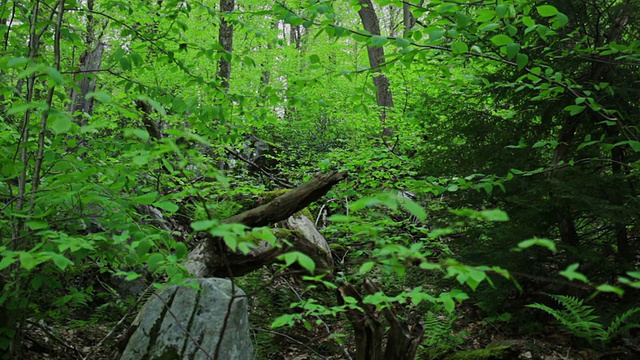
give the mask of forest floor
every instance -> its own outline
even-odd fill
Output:
[[[547,336],[536,338],[529,337],[525,338],[510,337],[509,333],[498,327],[481,321],[466,320],[456,331],[466,334],[463,343],[436,357],[429,357],[422,348],[415,359],[439,359],[462,360],[488,359],[503,360],[515,359],[548,360],[630,360],[640,358],[640,342],[637,338],[634,345],[628,338],[624,343],[599,351],[587,348],[576,348],[573,343],[574,339],[570,334],[551,329]],[[51,359],[56,360],[106,360],[114,358],[119,340],[123,338],[127,325],[117,326],[117,322],[78,328],[58,326],[50,326],[41,322],[28,324],[23,344],[27,350],[22,359],[27,360]],[[341,346],[328,335],[327,328],[320,325],[314,325],[310,331],[302,326],[280,332],[263,329],[254,329],[254,347],[260,347],[258,360],[328,360],[349,359],[345,352],[353,353],[353,349],[348,346]],[[255,344],[255,333],[270,335],[270,343]],[[345,321],[342,333],[349,333],[348,325]],[[346,344],[352,343],[347,339]]]

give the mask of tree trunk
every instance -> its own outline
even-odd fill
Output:
[[[92,49],[84,53],[80,60],[80,69],[76,76],[76,83],[79,91],[73,89],[71,95],[71,102],[68,108],[69,112],[73,115],[79,125],[86,125],[85,115],[91,115],[93,111],[94,98],[87,99],[86,95],[91,92],[95,91],[97,80],[95,76],[100,67],[104,48],[104,44],[100,42]]]
[[[376,95],[377,105],[381,107],[380,119],[383,127],[383,134],[388,135],[392,129],[386,127],[386,107],[393,107],[393,99],[392,94],[389,88],[389,81],[387,77],[383,75],[380,68],[385,62],[384,47],[367,46],[367,49],[370,66],[374,74],[373,82],[376,89]],[[372,3],[370,0],[360,0],[361,7],[358,11],[364,29],[372,35],[381,35],[378,18]]]
[[[93,111],[94,98],[87,99],[86,95],[91,92],[95,91],[97,82],[96,75],[100,67],[105,45],[95,36],[95,29],[96,21],[90,11],[86,18],[87,28],[86,27],[87,34],[85,40],[87,49],[80,57],[80,64],[79,71],[75,74],[77,89],[73,89],[70,96],[71,100],[68,109],[72,116],[76,119],[76,123],[80,125],[86,125],[86,115],[91,115]],[[94,0],[87,1],[87,7],[89,11],[93,10]]]
[[[404,1],[402,9],[403,11],[403,19],[404,29],[403,36],[406,38],[409,32],[417,22],[417,19],[412,15],[411,8],[412,4],[408,2]],[[415,6],[421,6],[425,1],[421,1]]]
[[[229,14],[234,11],[235,5],[235,0],[220,0],[220,10],[222,14],[219,33],[219,43],[223,49],[223,53],[218,62],[218,76],[222,85],[225,90],[229,91],[229,82],[231,74],[231,65],[233,46],[233,26],[228,18]]]

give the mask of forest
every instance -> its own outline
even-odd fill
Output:
[[[138,359],[232,359],[219,354],[234,301],[246,303],[249,330],[232,345],[249,348],[256,360],[640,359],[640,151],[640,2],[636,0],[276,0],[0,0],[0,359],[136,359],[122,355],[142,306],[157,298],[168,289],[192,289],[198,298],[205,286],[194,285],[193,278],[226,279],[231,289],[228,310],[220,310],[220,334],[215,349],[182,327],[198,356],[146,355]]]

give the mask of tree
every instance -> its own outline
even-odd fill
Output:
[[[229,80],[231,76],[231,63],[233,51],[233,26],[229,17],[234,10],[235,6],[235,0],[220,0],[220,11],[224,14],[220,19],[219,42],[223,49],[223,53],[218,63],[218,75],[221,79],[221,83],[224,88],[228,90],[229,88]]]
[[[273,324],[312,327],[323,321],[328,333],[337,328],[333,319],[344,314],[353,325],[358,358],[409,358],[438,344],[453,352],[451,338],[459,303],[471,297],[486,312],[522,314],[518,301],[508,298],[512,270],[527,292],[570,290],[588,298],[590,291],[623,293],[625,283],[637,287],[638,274],[634,271],[638,221],[638,83],[640,58],[637,7],[633,1],[515,1],[462,3],[458,1],[402,2],[360,0],[347,3],[325,1],[262,3],[251,0],[190,2],[90,0],[86,2],[17,0],[1,3],[3,51],[0,55],[0,174],[0,287],[0,353],[8,348],[18,359],[26,321],[45,319],[58,324],[94,310],[98,299],[117,299],[92,279],[148,279],[157,283],[180,284],[190,276],[184,263],[200,254],[194,273],[225,276],[248,275],[261,264],[305,265],[305,286],[285,310],[270,311],[261,321],[282,314]],[[337,261],[337,282],[309,272],[314,252],[274,240],[271,229],[246,229],[275,221],[306,205],[334,250],[334,259],[316,257],[318,267]],[[317,171],[328,174],[330,185],[285,195],[262,209],[247,205],[267,191],[292,184],[318,184]],[[246,146],[249,133],[274,150],[268,154],[271,165],[251,173],[253,148]],[[249,255],[235,250],[249,250],[259,239],[283,245]],[[223,170],[211,166],[220,159],[250,164]],[[405,32],[395,31],[401,6]],[[264,278],[277,278],[287,273],[280,268]],[[500,298],[483,284],[490,282],[498,287]],[[386,148],[379,146],[381,125]],[[262,277],[257,294],[266,293]],[[557,271],[570,281],[557,282]],[[614,278],[620,283],[597,285]],[[389,32],[379,27],[392,21]]]
[[[383,127],[383,135],[390,135],[392,132],[391,128],[386,125],[387,112],[387,108],[393,107],[393,97],[390,88],[389,80],[382,72],[381,68],[385,62],[384,47],[375,43],[376,39],[381,39],[385,41],[387,39],[381,36],[379,21],[372,2],[369,0],[359,0],[358,14],[365,30],[372,35],[371,40],[371,44],[367,46],[367,50],[370,66],[374,75],[373,80],[376,90],[376,98],[377,104],[380,108],[380,120]]]

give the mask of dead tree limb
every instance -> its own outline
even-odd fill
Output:
[[[307,236],[293,235],[294,239],[287,239],[292,243],[291,247],[274,248],[261,243],[248,254],[233,252],[227,248],[221,239],[204,233],[204,239],[189,253],[189,261],[186,265],[187,269],[198,277],[227,277],[244,275],[261,267],[273,263],[280,254],[293,250],[301,251],[315,260],[318,268],[332,265],[330,254],[322,245]],[[289,218],[323,196],[336,184],[347,177],[345,172],[333,172],[328,174],[320,174],[296,188],[277,197],[268,203],[223,220],[222,223],[235,223],[242,224],[250,228],[271,225]],[[306,222],[304,216],[296,216],[296,221],[289,221],[290,225]],[[313,238],[323,238],[319,233]],[[314,226],[309,219],[309,225]]]

